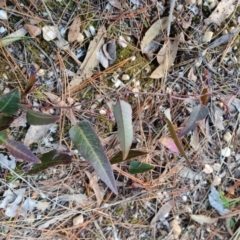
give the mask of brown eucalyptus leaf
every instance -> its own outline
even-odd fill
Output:
[[[68,40],[70,43],[76,40],[77,40],[77,39],[79,35],[80,28],[81,22],[81,20],[79,16],[76,16],[73,21],[69,29],[68,38]]]
[[[150,77],[155,79],[164,77],[166,73],[171,67],[174,62],[175,59],[177,54],[179,41],[178,38],[173,42],[172,42],[168,40],[165,43],[163,47],[165,49],[157,54],[160,55],[159,60],[160,61],[162,61],[159,67],[154,70],[150,76]],[[164,57],[161,57],[162,56]]]
[[[144,52],[146,51],[145,48],[159,33],[167,28],[168,18],[169,17],[165,17],[163,18],[162,18],[153,23],[151,27],[148,29],[143,38],[141,42],[141,51]]]

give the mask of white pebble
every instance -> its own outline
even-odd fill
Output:
[[[129,80],[130,80],[130,76],[127,74],[123,74],[122,76],[122,80],[126,81]]]
[[[3,10],[0,10],[0,19],[3,20],[7,20],[7,12]]]
[[[217,186],[220,185],[221,181],[221,178],[217,176],[216,175],[212,183],[213,186]]]
[[[182,196],[182,199],[185,203],[187,200],[187,196],[183,195],[185,196]]]
[[[222,149],[221,152],[221,156],[224,157],[229,157],[231,154],[231,149],[228,147],[226,147]]]
[[[94,27],[92,25],[91,27],[90,25],[89,30],[92,36],[95,36],[96,35],[96,31]]]
[[[213,171],[212,167],[210,165],[206,164],[205,163],[204,168],[205,169],[201,170],[207,174],[211,174]]]
[[[210,42],[212,38],[213,34],[213,32],[211,31],[206,31],[203,37],[203,42]]]
[[[114,84],[115,89],[116,88],[120,87],[120,86],[124,83],[120,80],[118,78]]]
[[[106,110],[104,109],[102,109],[98,112],[102,115],[106,115]]]
[[[83,215],[82,214],[78,216],[73,219],[73,224],[74,226],[82,224],[84,221]]]
[[[230,142],[232,138],[232,136],[230,132],[226,132],[223,137],[223,138],[226,142]]]
[[[136,56],[132,56],[131,59],[131,61],[135,61],[136,60]]]
[[[54,26],[44,26],[42,29],[43,33],[43,37],[46,41],[50,41],[55,39],[57,37],[58,29]]]
[[[121,47],[125,48],[129,45],[128,44],[124,37],[122,36],[120,36],[118,40],[118,45]]]

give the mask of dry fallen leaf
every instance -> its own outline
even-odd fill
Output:
[[[24,145],[28,146],[33,143],[36,142],[45,136],[47,132],[53,125],[54,124],[49,124],[47,125],[31,125],[28,130],[25,137],[24,141]]]
[[[158,212],[157,213],[151,221],[150,226],[154,228],[156,224],[156,223],[158,220],[163,221],[165,221],[165,219],[168,215],[170,211],[171,211],[173,206],[173,202],[171,200],[162,205]]]
[[[124,10],[122,8],[121,2],[120,4],[119,0],[109,0],[108,2],[114,7],[120,10]]]
[[[28,30],[29,34],[33,37],[35,37],[41,34],[41,30],[42,31],[40,27],[33,25],[29,24],[25,24],[24,27]]]
[[[240,4],[240,0],[223,0],[225,1],[221,1],[208,18],[204,20],[205,26],[206,29],[208,25],[214,23],[220,26],[223,21],[230,16],[233,12]]]
[[[99,62],[99,61],[96,56],[100,49],[104,43],[104,39],[106,31],[105,27],[101,27],[98,31],[97,35],[94,38],[90,43],[87,54],[76,75],[70,83],[68,87],[69,90],[73,89],[75,87],[81,83],[85,80],[89,78],[93,75],[93,69],[98,66]]]
[[[103,199],[103,195],[104,195],[99,186],[98,182],[98,178],[97,176],[92,174],[87,171],[85,171],[86,174],[89,180],[89,184],[90,186],[93,190],[95,194],[97,201],[97,206],[99,207],[101,204]]]
[[[175,153],[179,153],[179,151],[174,141],[171,137],[163,136],[159,141],[160,143],[170,150]]]
[[[178,238],[182,231],[182,230],[177,220],[178,219],[173,219],[175,220],[172,220],[170,224],[173,230],[174,235],[176,239]]]
[[[161,51],[163,49],[161,49],[158,54],[160,55],[159,58],[162,62],[159,67],[154,70],[150,76],[150,77],[155,79],[164,77],[166,72],[169,70],[173,63],[177,54],[178,49],[178,45],[179,41],[178,38],[173,42],[169,41],[165,42],[164,47],[163,45],[164,50],[162,54]],[[160,56],[164,55],[164,58]]]
[[[217,221],[217,219],[214,219],[210,217],[203,215],[196,215],[192,214],[191,216],[190,214],[191,219],[195,221],[200,224],[206,224],[204,223],[208,224],[211,224]]]
[[[76,16],[73,21],[69,29],[68,38],[68,40],[70,43],[76,40],[77,40],[78,36],[79,38],[79,34],[80,28],[81,20],[79,16]]]
[[[159,33],[167,28],[168,18],[169,17],[165,17],[158,20],[154,23],[152,25],[147,31],[144,36],[141,42],[141,50],[142,52],[146,51],[145,48]]]

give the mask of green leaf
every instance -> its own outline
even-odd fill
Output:
[[[17,158],[27,162],[38,163],[40,163],[40,160],[24,145],[20,142],[12,140],[7,139],[6,141],[5,139],[4,145],[7,149],[11,155]]]
[[[11,124],[14,120],[14,117],[10,116],[0,116],[0,131],[7,129]]]
[[[7,142],[8,138],[6,132],[7,131],[0,131],[0,144],[5,144]]]
[[[132,111],[131,104],[130,106],[127,102],[120,100],[119,100],[114,107],[114,115],[117,122],[118,130],[118,139],[120,143],[120,146],[122,150],[123,154],[123,160],[127,158],[128,154],[129,151],[132,144],[133,139],[133,135],[132,116]]]
[[[44,170],[57,165],[64,164],[68,164],[72,162],[72,157],[68,154],[64,153],[60,153],[56,150],[53,150],[43,154],[39,157],[42,163],[34,165],[31,170],[26,173],[31,175],[33,174],[36,174]]]
[[[72,140],[74,144],[77,148],[82,156],[91,163],[91,164],[103,182],[105,182],[108,187],[116,194],[117,194],[117,190],[116,183],[114,177],[112,168],[110,163],[104,151],[100,141],[97,135],[92,127],[89,122],[85,121],[81,121],[78,125],[72,127],[69,132],[71,140]]]
[[[168,126],[171,136],[173,139],[175,143],[179,150],[179,151],[186,160],[191,168],[192,170],[193,168],[190,161],[189,160],[182,146],[181,142],[180,142],[173,126],[171,122],[168,118],[166,118]]]
[[[146,172],[151,170],[155,167],[154,166],[144,163],[137,161],[132,161],[129,166],[129,172],[132,174],[134,174]]]
[[[123,155],[122,151],[120,151],[110,159],[110,163],[113,164],[119,163],[125,161],[129,160],[133,158],[134,158],[148,154],[148,153],[143,151],[137,150],[130,150],[126,159],[124,161],[123,159]]]
[[[59,120],[59,116],[53,115],[45,114],[28,109],[27,112],[26,119],[27,117],[27,122],[32,125],[46,125],[54,123]]]
[[[197,126],[197,122],[204,119],[208,114],[209,112],[207,107],[202,105],[197,105],[199,106],[194,107],[186,124],[186,125],[178,135],[179,138],[183,137],[185,135],[196,128]]]
[[[13,114],[17,112],[19,108],[18,104],[20,99],[20,93],[18,88],[17,88],[0,97],[0,111],[1,111],[6,114]]]

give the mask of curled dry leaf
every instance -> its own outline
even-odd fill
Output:
[[[169,17],[165,17],[163,18],[162,18],[153,23],[151,27],[148,29],[143,38],[141,42],[141,50],[142,52],[146,51],[145,48],[159,33],[167,28],[168,18]]]
[[[168,39],[167,43],[166,41],[163,47],[165,49],[161,52],[162,48],[158,54],[159,56],[159,61],[162,61],[159,67],[153,71],[150,77],[155,79],[164,77],[167,71],[169,70],[173,63],[176,57],[178,49],[179,39],[177,39],[173,42],[169,41]]]
[[[217,221],[218,220],[204,215],[196,215],[192,214],[191,216],[190,214],[191,219],[198,223],[202,225],[203,224],[211,224]]]
[[[69,29],[68,38],[68,40],[70,43],[78,39],[79,35],[81,20],[79,16],[76,16],[73,21]]]

